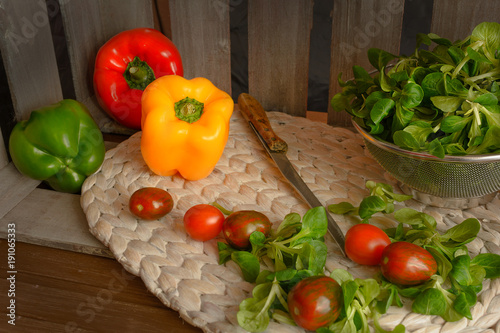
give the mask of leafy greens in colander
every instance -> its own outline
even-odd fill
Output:
[[[397,56],[383,50],[374,48],[368,50],[368,58],[376,73],[371,76],[367,70],[359,66],[353,66],[354,79],[345,82],[338,78],[342,91],[334,96],[331,101],[332,108],[337,111],[347,111],[360,126],[379,139],[396,144],[402,148],[414,151],[424,151],[441,158],[447,155],[483,154],[500,152],[500,53],[500,24],[495,22],[483,22],[475,27],[470,36],[460,41],[452,42],[435,34],[417,34],[415,52],[410,56]],[[421,48],[422,44],[435,46],[431,51]]]

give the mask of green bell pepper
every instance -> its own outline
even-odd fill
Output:
[[[17,169],[23,174],[34,179],[43,180],[56,191],[75,193],[79,192],[85,179],[99,168],[103,162],[105,153],[104,141],[101,131],[84,105],[76,100],[66,99],[58,103],[32,111],[29,119],[18,122],[14,127],[9,138],[9,149],[12,160]]]

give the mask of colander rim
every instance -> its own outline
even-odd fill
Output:
[[[352,118],[352,122],[355,128],[362,136],[366,140],[379,148],[389,152],[417,159],[434,161],[439,162],[469,163],[500,162],[500,154],[496,153],[491,154],[473,155],[458,156],[452,155],[447,155],[443,158],[440,158],[425,152],[415,152],[404,149],[394,144],[376,138],[371,135]]]

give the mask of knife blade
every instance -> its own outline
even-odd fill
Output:
[[[241,93],[238,98],[238,105],[242,114],[253,130],[268,154],[276,164],[282,174],[308,204],[312,208],[323,206],[319,200],[314,194],[296,171],[286,155],[288,148],[287,143],[278,136],[277,136],[272,127],[267,116],[266,112],[258,101],[253,97],[246,93]],[[328,230],[340,248],[341,252],[345,257],[345,237],[342,231],[334,219],[327,211],[328,225]]]

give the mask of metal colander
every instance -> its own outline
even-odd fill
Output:
[[[500,154],[455,156],[446,156],[442,159],[426,153],[407,151],[393,144],[378,140],[373,137],[357,124],[353,122],[356,129],[361,134],[370,153],[385,170],[400,182],[417,191],[441,198],[476,198],[491,194],[500,190]]]

